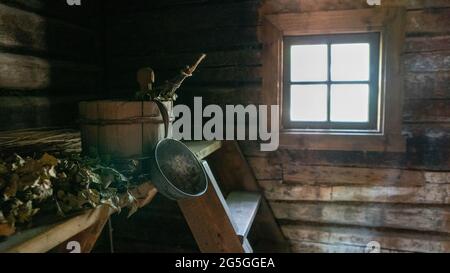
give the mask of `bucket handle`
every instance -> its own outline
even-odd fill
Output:
[[[155,102],[158,107],[159,110],[163,119],[164,125],[164,129],[165,133],[164,134],[164,138],[166,138],[168,137],[168,133],[170,120],[167,108],[166,107],[162,102],[156,99],[154,99],[153,102]]]

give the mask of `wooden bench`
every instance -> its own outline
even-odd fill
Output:
[[[199,198],[184,200],[178,202],[199,247],[202,252],[231,252],[235,253],[252,252],[251,241],[256,251],[269,252],[285,252],[289,251],[282,234],[265,200],[259,193],[259,188],[250,168],[242,155],[236,142],[232,141],[194,141],[185,143],[203,163],[208,175],[210,184],[207,192]],[[109,207],[105,205],[87,211],[54,224],[37,227],[17,233],[0,243],[0,252],[26,253],[33,252],[72,252],[69,242],[76,241],[80,244],[79,252],[84,253],[91,251],[100,235],[111,214],[116,212]],[[0,142],[8,143],[7,149],[15,149],[13,144],[17,139],[17,146],[24,140],[28,149],[38,149],[51,152],[58,151],[58,145],[66,149],[68,143],[72,152],[79,152],[80,144],[79,134],[72,130],[57,129],[47,130],[40,129],[35,132],[31,130],[8,132],[0,132]],[[149,181],[130,190],[137,199],[141,208],[148,205],[157,193],[157,189]],[[51,145],[42,145],[42,138],[52,141]],[[255,230],[252,240],[248,239],[250,230]],[[258,223],[252,229],[252,222]],[[218,182],[214,175],[219,178]]]

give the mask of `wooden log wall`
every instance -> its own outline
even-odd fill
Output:
[[[74,125],[77,117],[77,102],[86,99],[101,95],[103,91],[103,33],[103,19],[101,15],[102,6],[101,1],[82,1],[82,6],[69,6],[65,0],[0,0],[0,130],[7,130],[21,128]]]
[[[407,153],[323,151],[303,151],[281,150],[269,153],[260,152],[258,143],[242,142],[241,146],[286,236],[290,241],[293,251],[304,252],[362,252],[369,241],[378,241],[385,252],[450,252],[450,90],[449,86],[450,68],[450,2],[446,0],[403,0],[407,10],[407,37],[403,56],[405,71],[405,93],[403,119],[403,132],[407,141]],[[187,81],[181,91],[181,102],[190,103],[193,95],[202,96],[205,103],[232,104],[258,103],[261,86],[261,44],[258,38],[258,29],[263,14],[344,9],[368,8],[365,0],[229,0],[166,0],[162,1],[133,1],[125,5],[118,1],[108,1],[106,8],[107,19],[106,48],[107,63],[106,68],[107,89],[118,96],[127,94],[136,89],[135,72],[141,66],[152,66],[157,74],[157,81],[166,78],[191,61],[196,54],[204,51],[209,56],[195,76]],[[154,227],[162,216],[157,205],[146,210],[147,218],[139,220],[143,228]],[[179,217],[176,205],[167,201],[161,201],[160,208],[165,208],[167,213]],[[130,233],[126,234],[126,229],[117,237],[129,240],[137,239]],[[184,225],[183,220],[173,221]],[[137,235],[145,232],[133,231]]]
[[[405,91],[403,119],[403,133],[407,140],[407,153],[312,151],[280,151],[268,154],[261,153],[250,142],[242,146],[279,221],[286,237],[290,240],[293,251],[306,252],[363,252],[369,241],[379,241],[384,252],[450,252],[450,218],[449,193],[450,163],[449,159],[450,141],[449,111],[450,107],[449,71],[450,67],[450,52],[449,33],[450,5],[449,1],[397,1],[407,7],[407,35],[403,58],[405,74]],[[300,0],[271,0],[264,3],[261,13],[301,12],[346,9],[367,8],[366,1]]]

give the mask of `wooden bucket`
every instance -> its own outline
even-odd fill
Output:
[[[159,141],[165,137],[165,126],[163,118],[157,104],[152,101],[126,101],[103,100],[97,101],[80,102],[79,107],[82,144],[83,154],[88,155],[95,153],[101,156],[107,156],[113,160],[146,159],[151,155],[153,149]],[[173,106],[173,101],[163,102],[169,115],[168,132],[168,137],[172,136]]]

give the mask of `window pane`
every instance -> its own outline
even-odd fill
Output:
[[[292,121],[327,121],[327,85],[291,85],[291,103],[290,108]]]
[[[291,81],[326,81],[328,77],[328,72],[327,44],[320,45],[297,45],[291,47]]]
[[[369,80],[370,60],[370,45],[366,43],[362,44],[335,44],[331,45],[331,79],[334,81],[358,81]]]
[[[337,84],[331,86],[331,94],[330,117],[331,121],[340,122],[369,122],[369,86],[366,84],[355,84],[351,85],[347,84]]]

